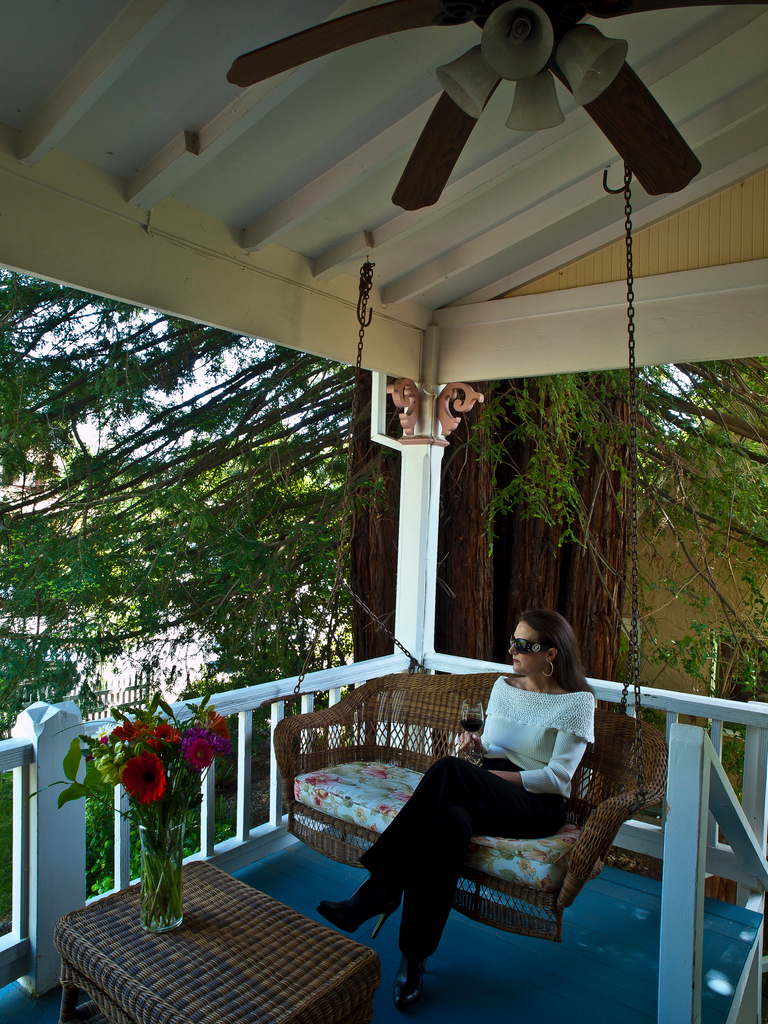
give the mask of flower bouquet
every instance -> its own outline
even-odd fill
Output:
[[[64,760],[64,773],[70,784],[58,797],[58,806],[86,795],[105,800],[104,788],[122,784],[128,795],[130,817],[138,825],[141,842],[141,925],[145,930],[155,932],[167,931],[179,925],[182,919],[182,873],[184,821],[187,813],[201,803],[201,783],[216,754],[230,753],[232,749],[226,722],[204,698],[199,705],[185,704],[189,717],[180,720],[169,705],[156,695],[147,706],[128,709],[126,713],[114,708],[115,726],[95,736],[80,736],[73,741]],[[87,769],[83,782],[76,781],[84,746]]]

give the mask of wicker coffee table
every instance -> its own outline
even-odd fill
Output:
[[[140,930],[138,885],[64,916],[57,924],[54,941],[62,956],[62,998],[60,1023],[85,1020],[107,1024],[307,1024],[364,1024],[372,1019],[372,1000],[381,978],[380,962],[376,952],[314,922],[204,862],[194,862],[184,867],[184,921],[178,930],[157,936]],[[91,1002],[75,1009],[80,989],[89,994]]]

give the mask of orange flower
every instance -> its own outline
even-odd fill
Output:
[[[229,740],[230,737],[226,723],[225,718],[213,710],[209,710],[205,722],[205,726],[209,731],[225,740]]]
[[[138,803],[151,803],[160,799],[164,794],[166,787],[166,776],[162,763],[155,753],[147,751],[140,755],[129,759],[124,766],[121,776],[122,784],[131,797],[135,797]]]

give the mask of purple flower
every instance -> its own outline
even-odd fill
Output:
[[[212,749],[215,754],[226,754],[231,753],[232,749],[231,743],[229,739],[219,735],[203,727],[192,727],[184,732],[182,737],[183,745],[187,740],[198,739],[204,740]]]
[[[214,751],[207,739],[200,736],[190,736],[186,733],[182,739],[182,752],[184,757],[190,764],[195,771],[202,773],[202,771],[209,767],[213,759]]]

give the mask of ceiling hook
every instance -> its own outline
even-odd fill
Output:
[[[608,185],[608,173],[610,168],[605,168],[603,174],[603,187],[606,193],[611,194],[621,194],[624,190],[625,186],[624,184],[616,189],[610,188]]]

